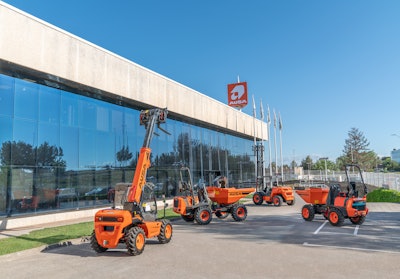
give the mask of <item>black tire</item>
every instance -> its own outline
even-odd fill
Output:
[[[215,213],[216,216],[220,219],[224,219],[228,217],[229,216],[229,212],[225,211],[217,210]]]
[[[160,234],[158,235],[158,239],[161,244],[165,244],[171,241],[173,231],[171,222],[168,220],[163,218],[160,230]]]
[[[349,218],[352,223],[356,225],[360,225],[364,223],[366,216],[359,216],[355,217]]]
[[[313,205],[309,204],[307,204],[302,207],[302,211],[301,211],[303,219],[306,221],[312,221],[314,219],[315,215],[315,211]]]
[[[194,220],[194,215],[181,215],[181,218],[187,222],[193,222]]]
[[[194,218],[197,223],[201,225],[206,225],[210,223],[212,219],[212,213],[210,208],[206,207],[200,207],[197,209],[196,210]]]
[[[256,192],[256,194],[255,192],[253,196],[252,200],[253,198],[253,203],[256,205],[261,205],[263,202],[263,197],[262,193],[258,192]]]
[[[95,233],[94,229],[93,231],[90,239],[90,245],[93,250],[97,253],[102,253],[108,250],[108,248],[102,247],[102,246],[98,244]]]
[[[282,197],[277,195],[278,196],[274,196],[272,199],[273,205],[278,207],[279,205],[280,207],[283,201]]]
[[[333,207],[334,208],[330,208],[328,214],[328,219],[331,224],[331,225],[336,226],[342,226],[344,221],[344,217],[341,211],[337,208]]]
[[[145,234],[142,228],[138,227],[131,227],[126,234],[125,239],[125,243],[129,254],[133,256],[140,255],[143,251],[145,247]]]
[[[245,205],[237,204],[233,206],[231,214],[234,220],[239,222],[244,221],[247,217],[247,207],[246,209]]]

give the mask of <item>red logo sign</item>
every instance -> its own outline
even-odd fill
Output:
[[[245,107],[248,103],[247,84],[247,82],[239,82],[241,83],[229,84],[228,85],[228,105],[232,107],[241,108]]]

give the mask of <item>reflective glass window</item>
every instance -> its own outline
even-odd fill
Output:
[[[145,133],[145,129],[144,127],[139,125],[139,120],[140,112],[132,109],[124,108],[124,117],[121,123],[120,123],[122,130],[122,134],[130,145],[133,145],[130,147],[140,147],[143,145],[143,141]]]
[[[12,116],[13,115],[14,103],[14,81],[12,78],[2,75],[0,75],[0,115]]]
[[[28,119],[37,120],[38,116],[38,97],[39,85],[34,83],[16,79],[15,82],[15,96],[14,109],[15,117],[20,118]]]
[[[49,123],[55,124],[59,124],[60,108],[60,103],[61,99],[60,90],[48,87],[42,86],[40,87],[39,102],[39,121]]]
[[[77,95],[71,93],[63,92],[62,96],[61,97],[61,125],[65,126],[74,127],[78,127],[79,122],[78,115],[78,104],[80,97]]]
[[[31,145],[32,147],[36,147],[38,143],[38,137],[37,122],[29,120],[21,119],[14,119],[13,140],[16,142],[22,142],[25,144]]]
[[[60,138],[59,125],[50,124],[46,123],[40,123],[38,129],[38,141],[39,145],[45,143],[46,141],[49,145],[58,147],[60,143]]]
[[[87,98],[84,97],[79,100],[79,108],[78,113],[79,121],[79,125],[81,128],[90,129],[96,129],[97,119],[97,107],[95,102]]]
[[[77,170],[79,165],[79,132],[78,128],[70,127],[61,127],[60,132],[60,146],[62,149],[64,154],[63,158],[66,162],[66,169],[69,170]]]
[[[111,108],[111,129],[112,133],[120,135],[122,135],[123,125],[123,113],[122,109],[114,106],[114,107]]]
[[[12,139],[12,118],[8,117],[4,117],[0,116],[0,145],[4,142],[13,140]],[[1,145],[0,147],[1,149]]]
[[[190,159],[193,170],[197,175],[196,180],[198,180],[201,172],[201,166],[202,166],[200,158],[200,148],[202,143],[201,142],[201,129],[197,127],[193,126],[192,126],[190,130],[190,136],[191,138],[189,148],[190,146],[191,161]]]
[[[115,165],[116,152],[115,148],[116,144],[114,135],[111,133],[98,131],[97,130],[95,139],[96,141],[96,155],[95,159],[97,167],[105,168],[110,167]]]
[[[96,144],[95,133],[93,133],[93,131],[86,129],[80,129],[79,134],[79,167],[80,169],[84,169],[96,167]]]
[[[108,132],[110,131],[111,123],[111,116],[110,112],[111,112],[107,103],[100,103],[98,102],[96,109],[96,129],[97,131]]]

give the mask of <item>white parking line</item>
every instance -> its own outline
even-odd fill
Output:
[[[325,226],[328,221],[327,219],[313,234],[318,234],[323,227]]]
[[[319,226],[317,230],[312,233],[315,235],[317,235],[329,221],[327,220],[325,220],[323,224],[320,227]],[[353,235],[356,236],[358,235],[358,231],[360,227],[361,226],[357,225],[354,230]],[[330,234],[347,234],[345,233],[331,233],[333,232],[329,233]]]
[[[355,228],[354,233],[352,234],[357,235],[358,233],[358,231],[360,226],[358,224]]]
[[[361,248],[351,247],[337,246],[323,245],[315,244],[311,244],[307,242],[305,242],[304,241],[303,246],[312,247],[330,248],[339,249],[344,249],[358,251],[374,252],[378,252],[394,254],[400,254],[400,252],[396,251],[383,250],[371,249]]]

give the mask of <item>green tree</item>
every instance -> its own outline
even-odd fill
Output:
[[[386,157],[382,162],[382,164],[384,171],[399,171],[400,169],[400,165],[397,161],[393,161],[390,157]]]
[[[343,151],[344,155],[348,158],[349,162],[357,162],[359,158],[361,153],[368,151],[369,142],[368,141],[362,132],[358,130],[359,129],[352,127],[348,133],[348,137],[345,141],[345,143]]]
[[[301,163],[301,168],[302,166],[304,170],[309,170],[313,169],[313,164],[314,164],[312,159],[311,158],[309,154],[305,159],[303,159]]]
[[[123,167],[122,170],[122,181],[126,181],[126,174],[125,170],[126,162],[130,160],[133,156],[131,152],[129,150],[129,146],[124,146],[116,153],[116,157],[119,162],[120,162],[120,166]]]
[[[294,160],[293,159],[290,165],[292,169],[296,169],[294,168],[298,166],[296,161]]]
[[[325,170],[325,160],[319,159],[321,160],[316,161],[314,165],[313,163],[313,170]],[[335,162],[328,160],[326,160],[326,169],[329,170],[338,170],[338,168]]]
[[[123,163],[129,161],[131,159],[133,155],[132,154],[129,150],[129,146],[123,146],[116,154],[117,159],[120,163],[121,166],[122,164]]]
[[[7,166],[7,165],[22,166],[36,167],[40,168],[44,167],[51,168],[66,168],[66,162],[61,158],[64,156],[62,147],[50,146],[48,142],[45,142],[38,147],[34,147],[31,145],[21,141],[17,142],[13,141],[9,141],[3,143],[0,153],[0,160],[2,165]]]
[[[355,163],[359,164],[362,169],[367,170],[373,170],[379,162],[379,158],[377,157],[376,153],[368,149],[369,142],[362,132],[359,129],[352,127],[348,133],[348,137],[345,141],[343,152],[343,156],[339,157],[337,161],[343,170],[344,165],[350,163]]]

